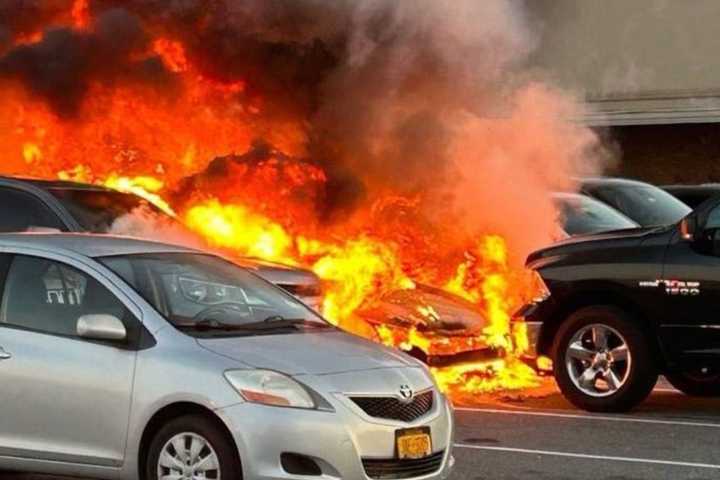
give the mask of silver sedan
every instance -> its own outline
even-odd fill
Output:
[[[179,480],[342,478],[346,479],[447,478],[453,465],[452,448],[453,424],[451,407],[435,386],[426,368],[408,356],[339,331],[285,291],[222,258],[186,248],[126,238],[76,234],[0,234],[0,469],[112,479]]]

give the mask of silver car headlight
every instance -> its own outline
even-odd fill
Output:
[[[317,409],[329,411],[333,410],[332,406],[316,392],[290,377],[276,371],[256,369],[258,370],[232,370],[224,372],[225,377],[233,387],[246,401],[265,405],[309,409]]]

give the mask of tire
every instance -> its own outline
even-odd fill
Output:
[[[630,410],[641,402],[649,395],[657,381],[658,375],[649,340],[628,314],[613,306],[593,306],[580,309],[571,315],[559,328],[553,347],[554,375],[564,397],[579,408],[593,412],[622,412]]]
[[[181,467],[185,468],[187,473],[191,472],[193,468],[203,469],[208,479],[233,480],[242,479],[242,468],[236,447],[229,435],[207,416],[194,414],[175,418],[159,429],[151,441],[145,467],[145,480],[158,480],[160,468],[167,469],[160,465],[160,457],[164,450],[165,455],[163,465],[171,465],[178,472],[177,468]],[[184,458],[184,454],[177,454],[170,440],[175,440],[176,444],[185,445],[187,453],[202,441],[207,443],[196,456],[197,460],[193,467],[184,462],[175,462]],[[219,468],[212,468],[216,463]],[[215,455],[215,463],[211,455]],[[165,469],[165,474],[170,473]]]
[[[682,392],[686,395],[694,397],[715,397],[720,396],[720,372],[714,370],[705,373],[699,371],[669,373],[665,375],[671,385]]]

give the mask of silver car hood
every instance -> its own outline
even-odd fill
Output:
[[[361,338],[337,331],[330,332],[304,333],[198,339],[198,343],[203,347],[220,355],[231,358],[251,367],[276,370],[291,375],[309,374],[320,375],[384,368],[416,366],[412,360],[407,359],[399,352]]]

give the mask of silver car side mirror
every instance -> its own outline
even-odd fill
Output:
[[[127,339],[127,331],[122,321],[113,315],[107,314],[89,314],[79,317],[77,323],[77,335],[83,338],[98,340],[109,340],[118,341]]]

